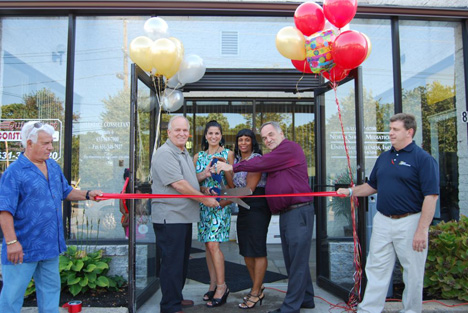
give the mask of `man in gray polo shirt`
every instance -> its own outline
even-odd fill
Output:
[[[183,299],[182,292],[186,279],[192,236],[192,223],[199,221],[199,201],[209,207],[216,207],[220,204],[213,198],[160,198],[152,200],[152,220],[156,238],[156,244],[161,254],[160,280],[162,295],[160,306],[160,313],[169,313],[182,312],[182,306],[193,304],[193,301]],[[184,116],[173,116],[169,122],[168,127],[168,140],[158,149],[153,157],[151,171],[153,180],[152,189],[153,194],[196,195],[202,196],[194,167],[193,161],[185,146],[189,136],[189,122]]]

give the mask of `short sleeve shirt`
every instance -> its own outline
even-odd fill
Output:
[[[416,213],[421,211],[424,197],[428,195],[439,195],[439,172],[438,165],[434,158],[413,142],[399,151],[393,148],[385,152],[380,155],[371,173],[368,183],[372,188],[378,190],[377,203],[377,208],[379,212],[388,215],[396,215],[408,213]]]
[[[46,160],[48,175],[48,180],[38,168],[22,154],[19,158],[7,168],[0,180],[0,211],[7,211],[12,214],[17,240],[22,244],[24,255],[24,262],[36,262],[53,258],[66,250],[62,218],[62,202],[73,189],[64,176],[59,165],[52,159]],[[7,259],[7,250],[4,238],[2,249],[2,264],[12,264]]]
[[[235,174],[234,172],[233,182],[236,188],[237,187],[246,187],[247,185],[247,178],[248,172],[236,172]],[[265,187],[266,185],[266,181],[267,175],[266,173],[262,173],[261,178],[258,182],[257,187]],[[249,160],[252,158],[257,157],[261,157],[262,155],[258,153],[252,153],[247,160]],[[241,161],[237,158],[236,157],[234,164],[236,164],[240,162]]]
[[[199,186],[194,165],[193,160],[186,149],[182,151],[178,148],[168,139],[165,144],[158,148],[152,162],[151,170],[153,179],[152,190],[153,194],[165,194],[180,195],[180,193],[173,188],[171,184],[185,179],[194,189],[199,190]],[[152,219],[153,223],[191,223],[199,221],[199,205],[197,201],[189,198],[156,198],[152,200]]]

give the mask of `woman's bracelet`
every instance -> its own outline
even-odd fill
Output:
[[[353,191],[352,188],[348,188],[349,193],[349,197],[351,197],[353,195]]]

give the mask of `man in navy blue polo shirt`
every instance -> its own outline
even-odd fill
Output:
[[[369,254],[366,267],[366,273],[368,281],[363,301],[358,305],[358,312],[375,313],[380,312],[384,309],[386,295],[392,274],[396,258],[398,258],[403,268],[403,278],[405,285],[402,302],[404,309],[400,312],[408,312],[417,313],[422,311],[422,294],[425,264],[428,244],[428,230],[433,218],[439,193],[439,177],[438,166],[434,158],[415,144],[413,138],[416,131],[416,124],[415,117],[410,114],[400,113],[391,117],[389,134],[392,148],[379,156],[367,183],[351,188],[341,188],[336,192],[344,195],[361,197],[368,196],[378,191],[377,212],[374,218]]]

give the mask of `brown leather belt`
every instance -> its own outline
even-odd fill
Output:
[[[280,210],[280,214],[282,214],[290,211],[297,208],[308,205],[314,203],[311,201],[302,203],[294,204],[281,211]]]
[[[392,219],[398,219],[402,218],[415,214],[420,213],[418,212],[410,212],[412,213],[407,213],[399,215],[387,215],[382,213],[383,215]]]

